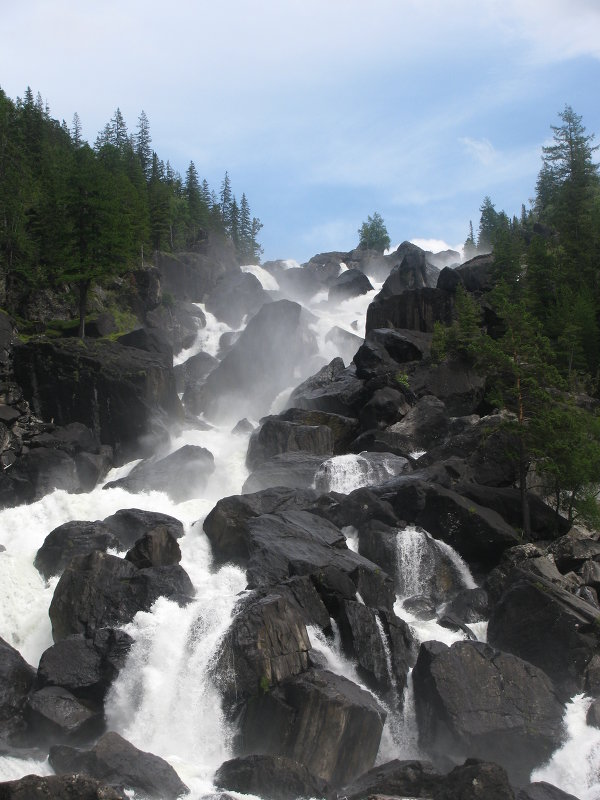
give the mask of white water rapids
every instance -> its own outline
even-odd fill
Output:
[[[125,665],[107,699],[108,725],[143,750],[150,751],[168,760],[191,790],[190,800],[199,800],[213,791],[212,778],[217,767],[232,754],[232,730],[221,714],[220,699],[211,679],[211,663],[220,640],[229,625],[234,605],[246,585],[243,571],[229,565],[213,571],[209,544],[201,523],[219,498],[239,493],[248,473],[245,464],[248,436],[231,434],[232,423],[208,431],[189,429],[171,441],[172,452],[185,444],[199,444],[214,453],[216,469],[201,497],[177,505],[161,492],[132,494],[122,489],[95,489],[87,494],[71,495],[58,490],[33,504],[0,511],[0,544],[7,549],[0,553],[0,636],[17,648],[28,662],[36,667],[43,651],[52,644],[48,609],[57,579],[46,583],[31,563],[49,531],[70,520],[100,520],[124,508],[138,508],[170,514],[183,522],[186,536],[181,540],[182,564],[195,586],[196,599],[184,609],[162,597],[149,612],[140,612],[125,629],[136,640]],[[583,800],[599,799],[600,732],[585,726],[585,700],[575,699],[565,714],[570,738],[539,775]],[[337,355],[333,343],[324,339],[334,325],[349,333],[363,335],[366,310],[376,291],[329,307],[321,294],[308,307],[317,317],[314,328],[324,362]],[[401,714],[390,708],[378,760],[419,757],[410,677]],[[424,533],[409,530],[399,541],[398,569],[402,570],[406,596],[417,593],[427,578],[419,572]],[[350,491],[374,478],[355,455],[335,459],[331,489],[342,492]],[[199,332],[195,345],[175,358],[178,364],[199,351],[218,354],[220,336],[231,329],[206,312],[207,326]],[[310,629],[312,646],[321,653],[330,669],[360,683],[354,667],[318,630]],[[400,597],[395,611],[409,623],[419,641],[434,639],[450,643],[464,637],[432,622],[422,622],[407,612]],[[48,763],[0,757],[0,780],[11,780],[30,773],[51,774]],[[267,290],[277,290],[275,279],[258,266],[244,268],[257,276]],[[467,567],[445,546],[447,555],[454,560],[465,587],[475,586]],[[348,528],[349,546],[357,548],[356,532]],[[125,474],[132,464],[111,473],[107,481]],[[285,401],[284,392],[270,408],[277,410]],[[472,629],[483,639],[485,624]]]

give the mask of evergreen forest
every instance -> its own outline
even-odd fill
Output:
[[[150,125],[144,110],[140,113],[135,131],[131,134],[118,107],[91,147],[82,137],[82,124],[76,112],[71,127],[51,117],[48,105],[28,87],[23,97],[13,102],[0,88],[0,306],[18,315],[20,298],[33,289],[59,290],[65,286],[77,287],[82,320],[90,287],[141,264],[154,252],[194,251],[212,230],[232,239],[240,263],[256,263],[262,251],[257,239],[262,223],[252,215],[246,194],[236,199],[227,171],[217,194],[199,175],[193,160],[182,177],[152,149]]]

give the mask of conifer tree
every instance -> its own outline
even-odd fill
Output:
[[[137,130],[134,138],[134,143],[135,151],[139,160],[146,179],[150,178],[152,167],[152,162],[153,152],[150,145],[152,141],[150,133],[150,128],[149,121],[143,109],[138,118]]]

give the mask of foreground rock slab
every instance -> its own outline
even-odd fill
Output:
[[[0,783],[0,800],[65,800],[126,800],[126,796],[119,791],[85,775],[75,774],[68,775],[55,775],[44,777],[30,775],[18,780]]]
[[[313,775],[305,766],[284,756],[258,755],[251,755],[245,757],[232,759],[223,763],[215,775],[214,782],[216,786],[228,790],[257,795],[268,800],[294,800],[301,798],[322,797],[325,793],[326,783]]]
[[[181,780],[173,768],[162,758],[140,750],[115,732],[108,732],[87,752],[63,745],[51,747],[49,761],[54,770],[58,773],[82,772],[106,783],[133,790],[158,800],[173,800],[189,792],[188,788]]]

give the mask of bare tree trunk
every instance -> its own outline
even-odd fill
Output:
[[[79,283],[79,325],[78,334],[79,338],[84,339],[85,335],[85,321],[87,302],[87,298],[90,281],[88,280],[81,280]]]

